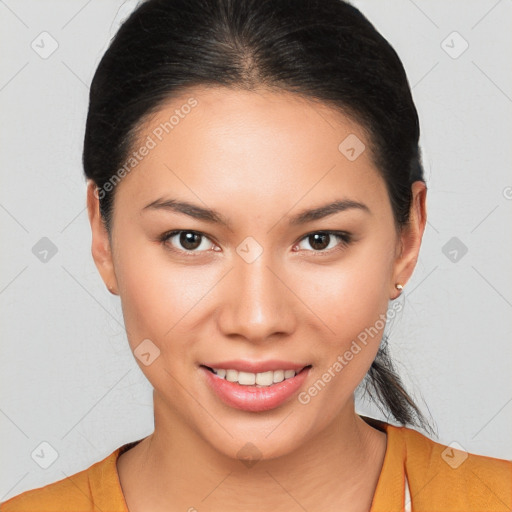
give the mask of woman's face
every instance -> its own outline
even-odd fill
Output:
[[[368,140],[359,126],[334,110],[286,93],[237,91],[219,88],[196,88],[169,103],[143,125],[130,169],[115,188],[111,255],[108,240],[97,214],[97,201],[89,188],[90,219],[93,231],[93,255],[104,280],[119,293],[130,345],[140,367],[155,390],[156,426],[188,429],[212,447],[230,457],[245,457],[243,449],[257,451],[258,457],[271,458],[295,451],[344,415],[353,413],[353,392],[370,367],[381,341],[388,301],[398,295],[395,282],[405,283],[414,268],[424,223],[401,234],[396,231],[386,186],[372,162]],[[205,367],[246,370],[247,374],[228,372],[227,377],[250,383],[254,372],[263,387],[228,382]],[[284,377],[279,370],[305,369],[293,378],[267,385]]]

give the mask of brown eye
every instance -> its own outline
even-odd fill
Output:
[[[211,248],[212,244],[206,236],[200,233],[194,231],[179,230],[164,234],[160,238],[161,242],[165,243],[171,249],[180,252],[189,252],[198,253],[203,252]]]
[[[299,247],[302,242],[307,241],[308,245],[313,249],[313,252],[329,252],[333,249],[342,248],[350,243],[351,237],[349,233],[341,232],[326,231],[324,232],[315,232],[304,236],[299,243]]]
[[[325,250],[328,246],[330,241],[331,235],[324,233],[316,233],[308,236],[308,240],[311,246],[316,250]]]
[[[201,240],[201,236],[195,233],[187,232],[181,232],[179,236],[179,242],[184,249],[189,250],[193,250],[200,246]]]

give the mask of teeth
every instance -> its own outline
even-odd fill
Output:
[[[247,372],[240,371],[239,373],[238,371],[238,383],[242,385],[254,385],[256,382],[256,374]]]
[[[229,369],[227,370],[226,371],[226,380],[230,381],[231,382],[237,382],[238,380],[238,371],[230,369]]]
[[[278,370],[273,372],[273,382],[276,383],[280,382],[284,380],[284,370]]]
[[[228,381],[237,383],[241,385],[249,385],[261,387],[266,387],[293,377],[297,374],[294,370],[282,370],[270,371],[258,373],[254,373],[234,370],[235,369],[213,369],[213,371],[219,378],[224,378]]]
[[[255,383],[261,386],[268,386],[273,384],[274,382],[274,373],[276,372],[270,371],[266,371],[268,372],[264,372],[255,374]]]

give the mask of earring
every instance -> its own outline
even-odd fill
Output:
[[[109,286],[107,286],[108,289],[111,294],[116,295],[115,291],[114,291],[113,287]]]
[[[399,293],[397,297],[395,298],[398,298],[401,294],[403,289],[403,285],[400,283],[396,283],[395,286],[398,291],[399,289]]]

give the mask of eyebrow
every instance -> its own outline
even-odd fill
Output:
[[[142,210],[159,210],[170,211],[183,214],[199,220],[222,225],[232,230],[231,223],[224,216],[212,209],[196,205],[188,202],[171,199],[160,198],[146,205]],[[289,225],[295,226],[304,224],[330,216],[337,213],[349,210],[357,209],[365,212],[371,214],[369,207],[363,203],[348,199],[342,199],[311,209],[304,210],[289,219]]]

